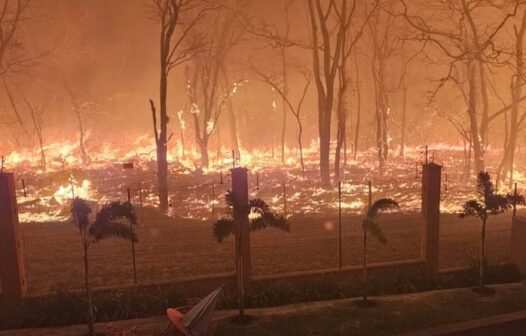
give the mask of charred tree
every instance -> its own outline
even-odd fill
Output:
[[[161,212],[166,212],[168,208],[168,166],[167,155],[168,139],[167,128],[169,121],[167,108],[168,80],[171,70],[194,57],[201,50],[201,41],[188,39],[189,34],[203,17],[208,8],[202,6],[198,0],[179,1],[173,0],[152,0],[156,18],[161,27],[160,34],[160,71],[159,94],[159,124],[157,125],[156,109],[153,100],[150,99],[150,105],[153,118],[157,160],[157,179],[159,199],[159,208]]]
[[[225,77],[222,73],[228,56],[232,49],[239,42],[242,32],[234,29],[231,12],[219,12],[210,28],[202,32],[198,32],[198,36],[192,38],[204,40],[204,44],[200,53],[194,57],[191,63],[187,68],[187,93],[191,106],[190,114],[193,116],[195,136],[201,157],[200,168],[209,168],[209,156],[208,149],[209,141],[216,129],[220,117],[224,109],[238,89],[240,82],[225,83]]]

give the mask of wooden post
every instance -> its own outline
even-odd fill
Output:
[[[284,217],[287,218],[287,185],[286,180],[284,180],[283,185],[283,199],[284,213]]]
[[[20,181],[22,182],[23,194],[24,197],[27,197],[27,193],[26,189],[25,180],[23,179]]]
[[[511,243],[511,259],[512,263],[516,266],[522,279],[526,279],[526,258],[524,258],[526,251],[526,245],[523,243],[526,239],[526,217],[517,216],[512,218]]]
[[[142,226],[143,220],[143,211],[142,194],[142,184],[140,180],[139,182],[139,188],[138,192],[139,198],[140,216],[140,223]]]
[[[214,224],[215,220],[215,185],[216,184],[212,183],[211,190],[211,223]]]
[[[0,275],[3,297],[22,298],[27,292],[27,286],[23,256],[23,246],[19,223],[17,203],[15,189],[15,181],[13,173],[0,173]]]
[[[137,277],[136,260],[135,243],[132,239],[131,244],[131,249],[132,257],[133,269],[134,283],[136,286],[137,282]],[[131,193],[130,188],[127,188],[127,200],[130,205],[131,205]],[[133,225],[134,224],[130,223],[130,228],[133,232],[134,230]]]
[[[438,275],[439,267],[439,249],[440,227],[440,204],[441,182],[441,166],[434,163],[428,163],[423,166],[422,183],[422,213],[425,221],[424,230],[424,235],[422,239],[422,250],[425,257],[426,265],[426,273],[430,276],[434,276]]]
[[[514,186],[514,191],[513,208],[513,217],[516,217],[517,203],[518,190],[517,189],[517,183],[515,183]]]
[[[249,222],[248,173],[248,169],[239,167],[231,169],[232,179],[232,193],[234,212],[235,233],[236,237],[235,241],[236,257],[236,262],[238,277],[238,284],[240,316],[244,318],[244,290],[250,287],[251,273],[250,232]]]
[[[342,266],[342,190],[341,188],[342,184],[340,180],[338,183],[338,207],[339,233],[339,267],[341,270]]]

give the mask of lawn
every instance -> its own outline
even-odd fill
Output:
[[[526,309],[526,287],[522,284],[496,285],[497,293],[490,297],[483,297],[473,293],[471,289],[454,289],[404,295],[387,296],[376,298],[378,305],[372,308],[359,308],[349,299],[342,300],[299,304],[263,309],[251,309],[247,312],[254,318],[252,322],[242,326],[233,324],[230,319],[237,313],[233,311],[217,311],[218,328],[216,336],[311,335],[389,335],[431,327],[512,312]],[[151,317],[153,318],[115,322],[111,325],[127,328],[135,328],[137,336],[155,336],[165,326],[166,320],[165,316]],[[38,335],[71,336],[82,335],[86,326],[72,326],[63,328],[32,329],[0,332],[0,336],[34,336]],[[98,325],[101,330],[104,325]]]

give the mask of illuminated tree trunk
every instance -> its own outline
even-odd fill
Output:
[[[359,66],[357,57],[355,57],[355,66],[356,88],[356,121],[354,139],[354,146],[353,155],[355,161],[357,157],[359,137],[359,132],[361,124],[361,92],[359,74]]]
[[[89,164],[90,160],[85,148],[85,127],[84,122],[82,116],[82,112],[77,98],[72,89],[66,81],[64,77],[64,85],[70,97],[72,104],[73,109],[76,117],[79,129],[79,148],[81,159],[83,164]]]
[[[408,88],[404,82],[404,85],[402,89],[402,115],[401,126],[400,147],[400,151],[399,153],[400,157],[404,157],[405,153],[406,128],[407,110],[407,96]]]
[[[468,70],[469,94],[469,98],[468,115],[470,122],[470,128],[473,157],[476,174],[485,171],[485,167],[483,157],[483,147],[482,140],[479,134],[479,130],[477,116],[477,104],[476,81],[475,75],[474,71],[476,70],[476,63],[472,60],[468,60],[467,63]]]
[[[237,120],[235,111],[232,100],[230,99],[226,102],[228,113],[229,119],[230,137],[230,141],[233,149],[237,152],[239,152],[239,140],[238,135]],[[223,80],[223,86],[228,88],[229,84],[229,79],[226,71],[226,67],[223,63],[221,69]]]
[[[286,140],[287,118],[287,108],[285,98],[282,98],[282,119],[281,142],[281,163],[285,165],[285,148]],[[289,88],[288,87],[288,76],[286,59],[285,48],[282,48],[281,51],[282,68],[283,82],[283,94],[286,96],[288,93]]]
[[[376,146],[379,165],[379,170],[380,174],[384,174],[385,167],[388,157],[389,144],[388,143],[388,106],[387,95],[385,85],[385,81],[384,70],[385,64],[382,56],[376,55],[378,67],[373,62],[373,76],[375,83],[376,112],[375,116],[376,130],[375,134],[376,138]]]
[[[503,158],[498,168],[497,184],[508,175],[509,186],[512,187],[514,180],[514,169],[517,140],[519,135],[520,127],[524,120],[523,118],[519,119],[520,106],[519,101],[522,95],[522,89],[525,83],[525,68],[523,46],[524,40],[524,36],[526,32],[526,11],[522,16],[521,26],[518,31],[515,25],[514,28],[514,34],[516,39],[515,46],[515,73],[512,78],[511,84],[512,96],[512,106],[509,117],[509,136],[505,139],[504,152]]]
[[[317,90],[319,146],[320,158],[320,179],[323,186],[330,186],[330,149],[331,131],[332,111],[334,99],[334,88],[335,84],[336,68],[339,63],[341,55],[341,40],[334,51],[330,49],[331,41],[331,33],[329,29],[327,20],[328,16],[323,12],[321,0],[309,0],[308,3],[311,27],[312,39],[312,56],[314,77]],[[341,27],[336,38],[341,39]],[[342,3],[344,9],[346,3],[344,0]],[[321,38],[321,48],[318,34]],[[327,10],[330,12],[332,6]]]
[[[167,114],[167,92],[168,86],[167,79],[168,75],[167,64],[166,62],[161,61],[160,95],[160,120],[158,137],[156,141],[158,186],[159,202],[159,210],[164,213],[168,210],[168,172],[167,149],[167,125],[169,120]],[[166,59],[168,51],[165,48],[161,47],[161,60]]]
[[[203,139],[203,140],[199,142],[200,156],[200,163],[202,168],[206,168],[209,166],[209,162],[208,143],[208,139]]]
[[[346,69],[341,69],[340,78],[340,85],[338,91],[337,121],[337,139],[335,155],[334,170],[334,182],[336,183],[340,181],[341,169],[340,165],[341,159],[341,153],[346,137],[346,130],[347,118],[346,103],[345,99],[348,82],[347,74],[345,73]],[[346,63],[342,63],[342,67],[344,67]]]

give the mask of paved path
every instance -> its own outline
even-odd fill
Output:
[[[457,323],[404,334],[399,336],[526,336],[526,310],[506,314],[498,315],[486,318]]]

